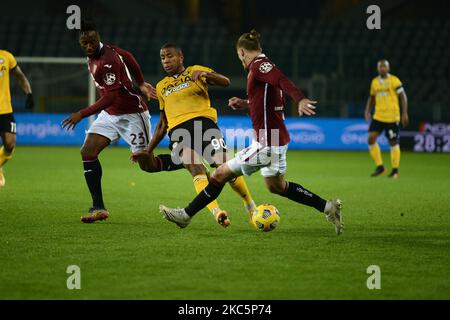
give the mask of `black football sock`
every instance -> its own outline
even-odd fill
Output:
[[[287,186],[283,194],[281,195],[292,200],[305,205],[316,208],[319,212],[324,212],[327,201],[315,194],[301,186],[293,182],[287,182]]]
[[[175,164],[173,160],[172,159],[171,155],[167,154],[161,154],[155,157],[157,158],[160,165],[160,170],[163,171],[173,171],[181,169],[185,168],[184,167],[184,166],[180,161],[180,164]]]
[[[202,192],[199,193],[196,197],[185,209],[186,213],[191,217],[192,217],[201,210],[218,197],[225,185],[218,183],[214,178],[210,178],[209,183]]]
[[[102,168],[100,163],[98,159],[92,161],[83,161],[85,179],[92,197],[93,203],[93,208],[105,208],[102,195],[101,181],[102,175]]]

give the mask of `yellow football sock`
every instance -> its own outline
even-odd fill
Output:
[[[244,203],[245,207],[248,211],[251,211],[255,209],[255,204],[250,193],[246,183],[243,177],[241,176],[240,176],[229,182],[229,183],[232,188],[242,199]]]
[[[194,177],[193,181],[196,192],[199,193],[208,185],[208,179],[206,175],[207,174],[199,174]],[[220,210],[219,204],[218,204],[217,200],[213,201],[207,205],[207,207],[210,211],[213,215],[215,211]]]
[[[1,147],[0,150],[0,167],[2,167],[6,162],[12,158],[12,152],[10,153],[6,152],[4,148],[5,147]]]
[[[393,169],[397,169],[399,168],[401,152],[400,150],[400,146],[398,144],[396,145],[391,147],[390,156],[391,154],[391,164]]]
[[[379,147],[378,143],[373,144],[375,145],[369,145],[369,152],[376,165],[376,166],[380,166],[383,165],[383,164],[380,147]]]

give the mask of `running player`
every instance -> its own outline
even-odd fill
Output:
[[[13,113],[10,90],[10,73],[12,73],[17,79],[22,89],[27,95],[25,106],[28,109],[32,109],[34,105],[32,95],[32,90],[29,81],[18,65],[14,56],[9,52],[5,50],[0,50],[0,134],[2,141],[2,146],[0,149],[0,188],[5,186],[5,179],[3,171],[3,167],[7,161],[11,159],[16,143],[16,124]]]
[[[192,176],[195,189],[198,194],[208,185],[208,178],[206,169],[202,162],[203,158],[211,167],[217,167],[226,161],[226,146],[221,132],[217,125],[217,112],[211,105],[208,93],[208,85],[217,85],[226,88],[230,83],[229,79],[207,67],[196,65],[185,67],[183,52],[176,44],[168,43],[163,46],[160,51],[161,62],[167,76],[158,83],[156,87],[161,116],[153,137],[147,149],[150,155],[168,131],[171,140],[170,147],[174,155],[178,155],[181,161]],[[243,177],[235,177],[228,181],[233,190],[241,196],[250,218],[254,212],[256,207]],[[208,208],[215,217],[217,222],[226,228],[230,223],[227,213],[219,208],[219,204],[215,200],[208,204]],[[145,159],[145,153],[140,152],[133,155],[133,159]]]
[[[272,192],[302,204],[316,208],[320,212],[325,213],[326,218],[335,225],[335,230],[338,235],[342,232],[343,226],[341,209],[343,203],[338,199],[328,201],[301,186],[295,183],[286,181],[284,177],[286,170],[286,154],[289,141],[289,135],[285,125],[283,112],[284,104],[282,91],[292,97],[298,105],[299,115],[313,115],[316,102],[305,98],[303,94],[262,52],[259,33],[253,30],[249,33],[244,33],[237,41],[237,54],[242,63],[244,69],[248,71],[247,89],[248,99],[241,99],[234,97],[229,100],[229,106],[235,109],[249,108],[255,136],[251,146],[239,152],[235,157],[219,167],[212,175],[207,186],[187,207],[180,209],[173,209],[161,205],[160,210],[165,218],[183,228],[189,225],[193,216],[209,203],[218,197],[226,182],[243,175],[249,175],[260,170],[268,189]]]
[[[150,141],[150,116],[145,103],[133,87],[131,74],[138,84],[141,92],[145,94],[148,100],[156,97],[154,88],[149,84],[145,82],[141,69],[132,54],[120,48],[102,42],[93,22],[84,22],[80,31],[80,36],[79,40],[81,47],[87,56],[88,68],[101,97],[96,103],[73,114],[63,120],[62,125],[69,130],[74,128],[76,124],[86,117],[100,113],[89,129],[84,143],[81,150],[85,179],[92,197],[93,205],[89,210],[89,214],[81,218],[82,222],[87,223],[107,219],[109,214],[104,205],[101,184],[102,168],[97,155],[111,143],[121,137],[129,144],[132,152],[144,149]],[[151,161],[139,161],[141,168],[151,172],[176,170],[184,167],[172,163],[170,155],[160,155],[156,157],[151,156]]]
[[[376,165],[376,169],[370,176],[375,177],[384,174],[386,170],[383,164],[380,147],[377,142],[379,135],[384,131],[391,147],[390,151],[392,170],[388,177],[394,178],[398,178],[399,174],[400,156],[399,133],[399,121],[404,128],[409,124],[407,96],[399,78],[389,73],[390,68],[388,60],[380,60],[377,65],[379,76],[372,80],[370,90],[370,95],[367,102],[365,113],[365,117],[367,121],[371,121],[368,137],[369,152]],[[372,107],[376,107],[372,118]],[[400,115],[399,100],[401,104],[401,113]]]

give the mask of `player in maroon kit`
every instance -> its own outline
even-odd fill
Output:
[[[342,204],[339,199],[327,201],[296,183],[286,181],[284,177],[286,170],[286,154],[289,141],[289,135],[284,122],[284,100],[281,92],[287,93],[298,105],[299,115],[314,115],[315,101],[308,100],[303,94],[262,52],[259,33],[253,30],[249,33],[242,34],[237,43],[237,54],[243,65],[244,69],[248,71],[247,90],[248,99],[241,99],[234,97],[229,100],[229,106],[234,109],[249,108],[254,132],[254,140],[249,147],[237,153],[235,157],[219,167],[210,178],[208,186],[186,207],[181,209],[173,209],[161,205],[160,210],[165,218],[183,228],[190,223],[192,217],[210,202],[218,197],[226,182],[238,176],[251,174],[260,170],[270,192],[280,195],[302,204],[313,207],[319,211],[325,213],[327,220],[334,224],[336,232],[339,236],[343,229]]]
[[[151,139],[150,116],[146,105],[139,94],[133,87],[131,76],[135,79],[141,91],[149,100],[156,97],[155,89],[145,81],[140,67],[132,54],[120,48],[100,42],[100,37],[93,23],[84,21],[80,33],[79,43],[81,47],[87,56],[88,68],[101,97],[96,103],[73,114],[63,120],[62,125],[68,130],[72,129],[84,118],[100,112],[98,116],[89,129],[84,143],[81,149],[85,177],[93,202],[93,207],[89,209],[89,214],[80,219],[85,223],[108,219],[109,214],[104,205],[101,186],[102,168],[97,156],[112,142],[122,137],[129,145],[133,153],[146,148]],[[167,171],[182,169],[183,165],[176,165],[171,159],[170,155],[163,154],[155,157],[151,154],[151,161],[146,160],[139,161],[142,170],[150,172]]]

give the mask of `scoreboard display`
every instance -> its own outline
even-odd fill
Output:
[[[442,123],[421,123],[419,127],[419,131],[415,132],[403,132],[402,135],[401,142],[405,149],[410,149],[415,152],[424,153],[431,153],[435,152],[440,153],[450,153],[450,124]]]

